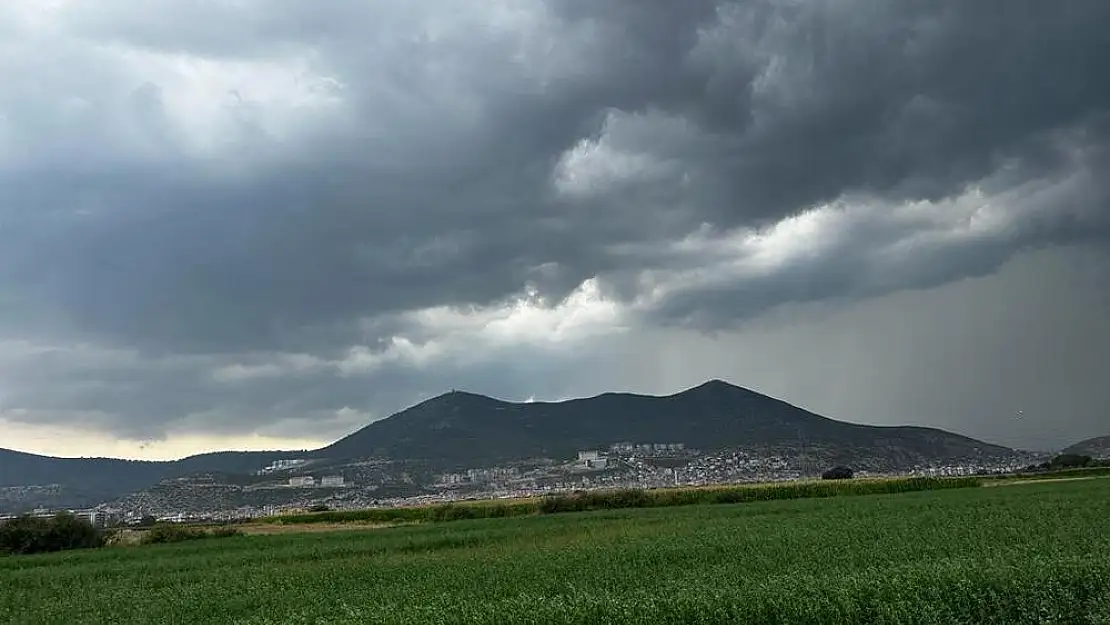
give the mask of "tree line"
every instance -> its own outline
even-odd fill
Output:
[[[106,544],[106,536],[103,531],[93,526],[89,521],[67,512],[58,514],[48,519],[25,515],[0,523],[0,554],[16,555],[101,547]]]
[[[95,527],[90,521],[68,512],[64,512],[47,518],[24,515],[0,523],[0,555],[23,555],[79,549],[90,549],[104,547],[110,543],[112,535],[120,530],[114,528],[104,529]],[[228,526],[219,526],[208,529],[152,522],[142,534],[139,540],[140,544],[168,543],[210,538],[221,538],[242,535],[241,530]]]

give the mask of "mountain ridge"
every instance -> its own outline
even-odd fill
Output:
[[[919,426],[875,426],[838,421],[745,388],[717,379],[675,393],[663,396],[607,392],[598,395],[555,402],[510,402],[462,391],[443,393],[367,426],[313,453],[313,457],[339,457],[362,453],[387,457],[434,458],[462,462],[467,460],[469,444],[480,441],[486,445],[490,462],[520,457],[553,454],[564,457],[579,449],[611,444],[628,438],[636,430],[653,440],[670,439],[700,447],[744,444],[744,433],[736,428],[754,428],[759,444],[790,444],[810,437],[826,443],[872,444],[890,435],[916,434],[920,438],[939,438],[1000,453],[1010,449],[943,430]],[[569,429],[557,427],[544,429],[545,444],[517,436],[518,450],[503,440],[507,430],[519,425],[534,429],[551,425],[550,419],[559,417],[575,426]],[[457,431],[459,413],[478,404],[492,410],[484,415],[469,415],[474,432],[451,439],[448,433]],[[684,411],[695,416],[684,424],[673,420],[674,414]],[[395,443],[423,435],[422,444],[405,446]],[[619,420],[619,416],[640,410],[640,418]],[[419,425],[433,425],[433,432],[420,432]],[[512,414],[516,420],[494,418],[499,414]],[[613,428],[600,427],[606,421],[618,420]],[[871,441],[859,440],[863,434],[874,435]],[[497,449],[497,442],[505,442],[506,449]]]
[[[210,452],[170,461],[127,460],[108,458],[56,458],[0,449],[0,487],[59,484],[73,501],[96,502],[142,489],[160,481],[200,473],[248,474],[279,458],[299,457],[325,464],[347,459],[372,458],[421,463],[430,470],[450,470],[486,466],[528,458],[568,459],[581,449],[605,448],[617,442],[652,443],[681,443],[693,449],[749,448],[768,453],[807,453],[828,461],[846,461],[865,456],[891,467],[1005,454],[1013,450],[940,429],[917,426],[873,426],[835,420],[716,378],[667,396],[614,392],[553,402],[511,402],[457,389],[428,399],[361,428],[319,449],[295,451]]]
[[[1061,453],[1068,454],[1087,455],[1097,459],[1110,458],[1110,435],[1087,438],[1086,439],[1073,444],[1064,449]]]

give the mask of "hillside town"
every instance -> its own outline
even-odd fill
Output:
[[[803,453],[791,448],[760,450],[733,449],[702,452],[679,442],[616,442],[603,449],[585,449],[562,461],[530,461],[441,473],[421,473],[418,467],[381,460],[365,460],[339,465],[324,465],[305,458],[283,458],[258,468],[251,476],[204,474],[171,479],[118,500],[71,511],[99,525],[134,524],[146,519],[176,522],[205,520],[218,521],[243,520],[306,510],[311,508],[335,510],[409,506],[482,499],[526,498],[566,492],[596,489],[684,487],[813,479],[832,462],[829,451],[814,446]],[[1016,454],[1012,458],[986,463],[970,460],[962,463],[895,468],[880,459],[858,456],[854,464],[857,476],[969,476],[1015,471],[1036,460],[1036,456]],[[4,489],[9,516],[16,511],[18,489]],[[41,507],[30,512],[47,517],[60,509]]]

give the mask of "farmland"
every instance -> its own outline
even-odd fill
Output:
[[[436,523],[362,531],[239,537],[159,546],[103,549],[0,559],[0,623],[707,623],[764,622],[793,623],[1110,623],[1110,480],[1094,479],[996,488],[972,488],[847,497],[599,511]]]

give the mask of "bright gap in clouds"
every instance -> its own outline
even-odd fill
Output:
[[[212,377],[218,382],[232,384],[255,379],[325,373],[351,377],[371,375],[389,366],[417,369],[447,362],[476,362],[493,359],[507,351],[522,350],[545,352],[564,351],[594,337],[626,331],[626,314],[621,304],[603,294],[597,279],[588,279],[560,302],[551,303],[530,286],[520,295],[501,305],[463,308],[446,306],[423,309],[401,315],[399,320],[409,331],[382,339],[378,344],[351,346],[342,359],[328,360],[305,354],[281,354],[257,357],[263,362],[248,364],[239,363],[223,366],[213,372]]]

